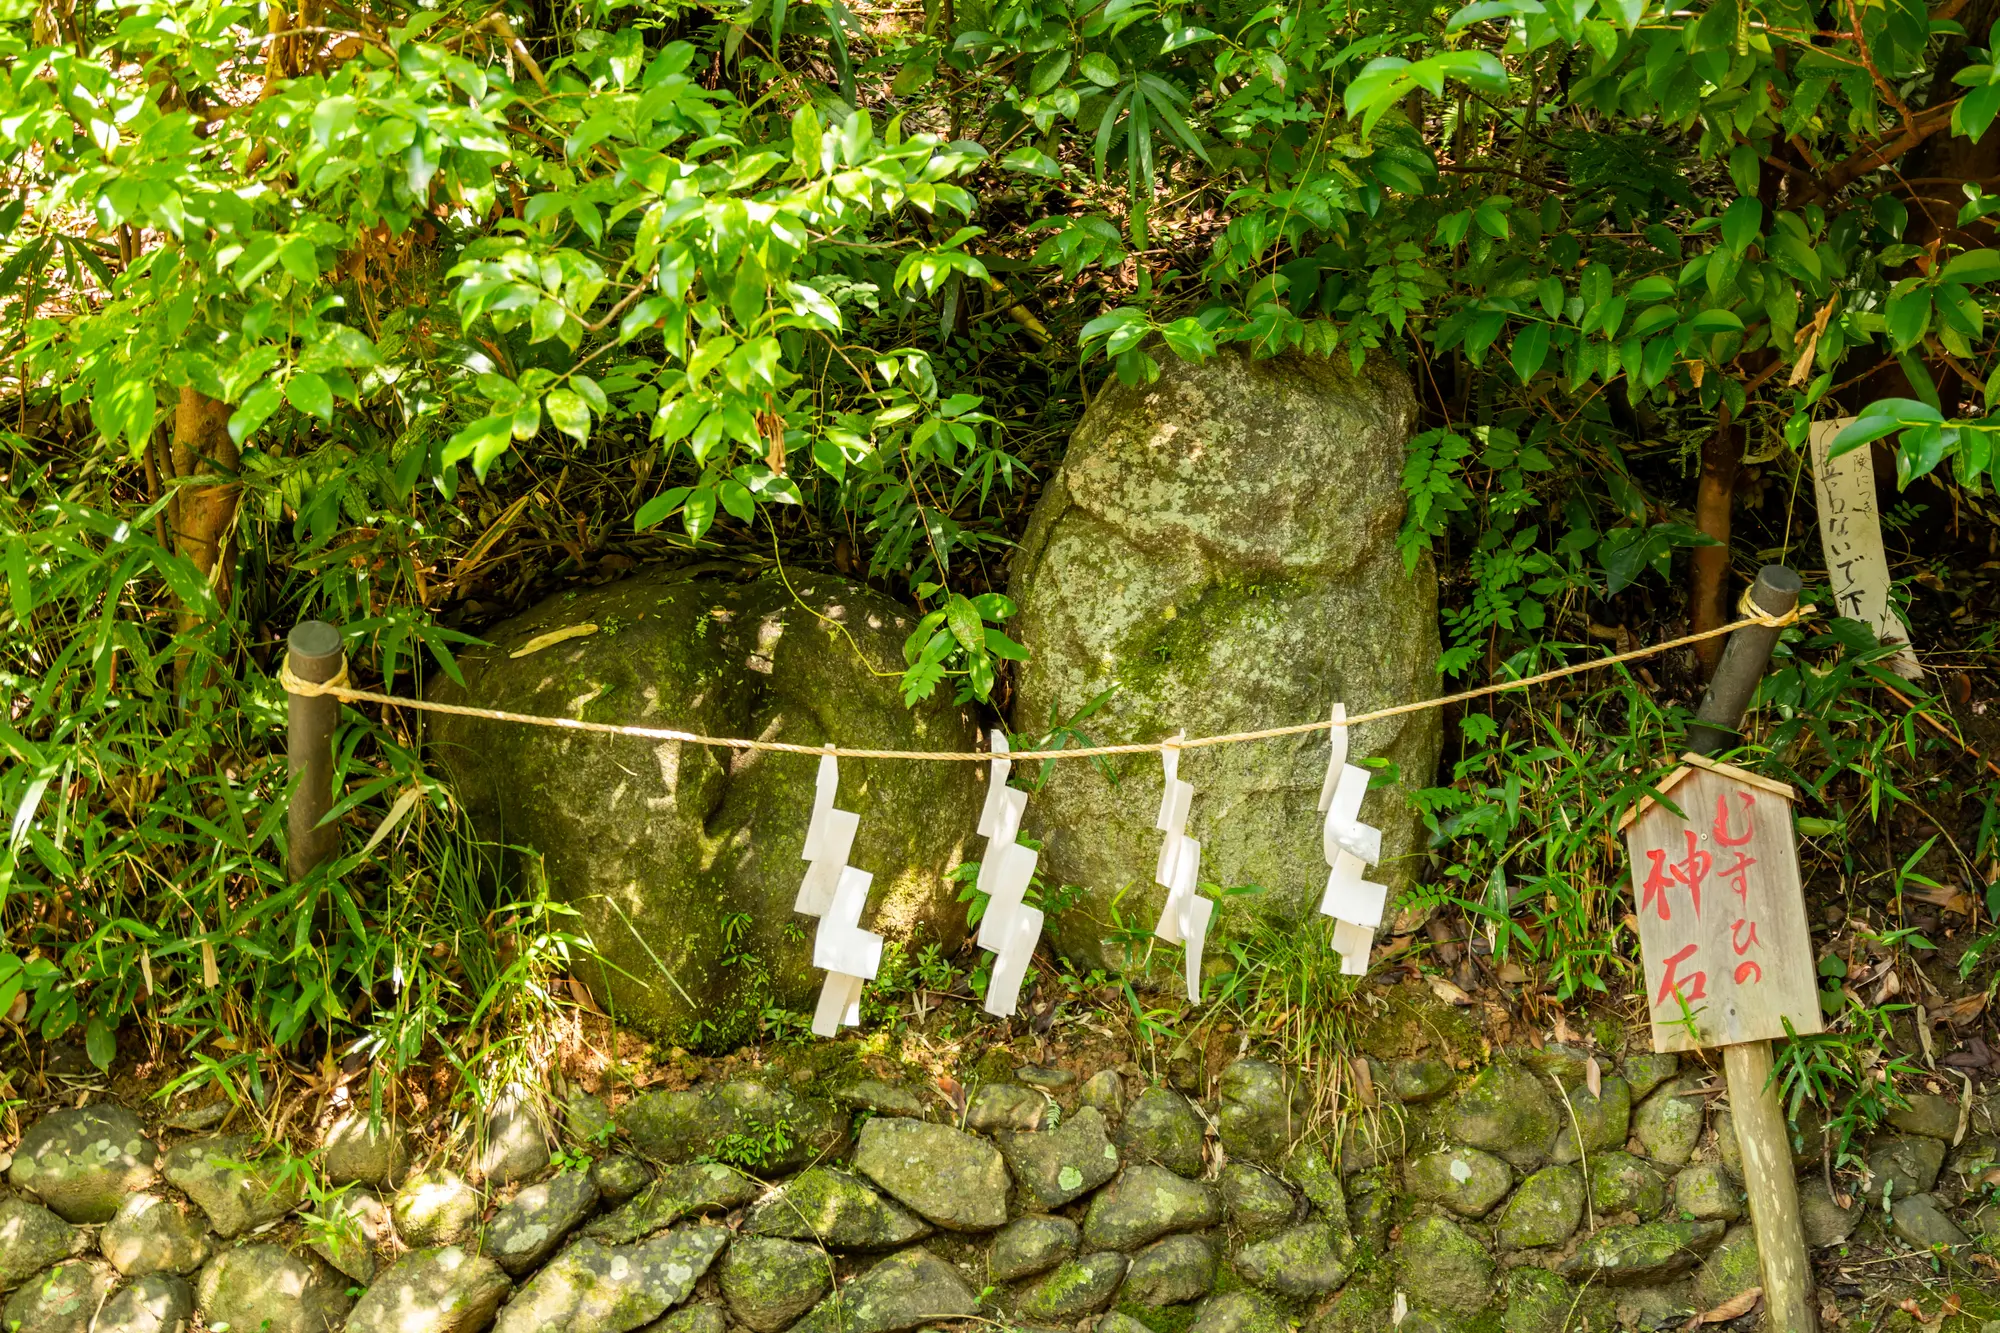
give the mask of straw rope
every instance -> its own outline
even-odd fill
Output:
[[[674,729],[607,723],[478,707],[381,693],[347,686],[345,664],[333,680],[320,684],[295,677],[286,661],[278,677],[288,694],[310,697],[333,697],[347,703],[368,703],[457,716],[574,731],[733,749],[847,758],[953,762],[987,762],[997,757],[992,751],[915,751],[854,748],[703,735]],[[1661,654],[1750,627],[1781,629],[1803,618],[1797,607],[1779,616],[1764,613],[1751,602],[1746,589],[1738,619],[1726,625],[1641,648],[1471,690],[1348,716],[1340,725],[1349,727],[1538,686],[1579,674]],[[1157,741],[1046,750],[1014,750],[1006,756],[1012,759],[1077,759],[1213,747],[1325,731],[1336,725],[1330,718],[1251,731]]]

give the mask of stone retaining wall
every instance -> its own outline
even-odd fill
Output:
[[[320,1165],[331,1182],[353,1185],[328,1211],[352,1220],[346,1239],[299,1220],[299,1182],[241,1136],[178,1132],[108,1103],[52,1111],[33,1122],[16,1145],[0,1210],[0,1326],[26,1333],[214,1329],[592,1333],[895,1333],[977,1315],[1026,1328],[1148,1333],[1543,1330],[1677,1325],[1758,1282],[1727,1117],[1709,1077],[1666,1056],[1607,1057],[1553,1044],[1464,1070],[1435,1055],[1370,1062],[1376,1102],[1330,1143],[1310,1132],[1307,1097],[1282,1067],[1251,1057],[1227,1065],[1205,1103],[1122,1070],[1021,1069],[953,1103],[926,1083],[867,1077],[763,1074],[631,1098],[616,1111],[580,1092],[567,1105],[567,1137],[610,1149],[557,1162],[523,1106],[505,1102],[491,1113],[479,1161],[412,1172],[404,1135],[351,1116],[328,1133]],[[1920,1095],[1868,1149],[1869,1174],[1851,1202],[1835,1198],[1815,1151],[1800,1162],[1811,1243],[1839,1247],[1861,1227],[1888,1244],[2000,1246],[2000,1219],[1978,1190],[1994,1161],[2000,1104]]]

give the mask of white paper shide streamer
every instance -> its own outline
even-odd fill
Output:
[[[853,1026],[860,1022],[859,1001],[862,983],[877,976],[884,938],[859,926],[873,876],[846,864],[858,826],[858,814],[833,807],[838,784],[838,760],[829,753],[820,760],[814,803],[802,857],[809,864],[795,901],[796,911],[822,918],[814,940],[813,965],[828,972],[811,1028],[818,1037],[834,1037],[842,1025]]]
[[[1165,783],[1156,827],[1165,834],[1156,865],[1156,882],[1168,888],[1168,897],[1154,935],[1163,941],[1184,945],[1186,985],[1190,1002],[1199,1002],[1202,952],[1215,904],[1198,893],[1201,853],[1200,842],[1186,835],[1186,824],[1194,793],[1193,785],[1178,778],[1179,747],[1171,745],[1162,751]]]
[[[1012,760],[1001,757],[1009,752],[1006,734],[995,729],[990,735],[993,754],[986,797],[977,832],[988,838],[975,887],[988,897],[977,937],[978,947],[995,953],[984,1005],[987,1012],[1003,1018],[1015,1014],[1021,986],[1043,927],[1045,913],[1025,903],[1024,897],[1038,863],[1038,853],[1017,841],[1028,793],[1008,786]]]
[[[1342,973],[1362,976],[1368,969],[1375,932],[1381,923],[1387,896],[1386,886],[1363,879],[1363,870],[1380,862],[1380,829],[1362,823],[1358,814],[1370,779],[1366,769],[1347,763],[1348,741],[1344,703],[1336,703],[1332,710],[1331,751],[1318,807],[1324,813],[1323,852],[1331,873],[1318,910],[1334,919],[1333,949],[1342,956]]]

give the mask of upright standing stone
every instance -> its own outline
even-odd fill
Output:
[[[727,1047],[754,1035],[767,1002],[810,1011],[822,977],[811,965],[812,933],[792,910],[804,866],[799,857],[812,804],[815,762],[811,757],[435,718],[430,746],[480,830],[497,841],[542,852],[553,891],[573,906],[602,963],[580,964],[579,973],[622,1022],[657,1036]],[[601,588],[566,591],[485,632],[495,647],[460,654],[465,687],[440,679],[439,698],[501,709],[737,737],[889,749],[970,750],[979,746],[971,713],[952,704],[949,684],[913,710],[899,696],[903,641],[915,624],[905,609],[866,588],[826,575],[767,576],[747,582],[714,574],[714,566],[655,568]],[[973,841],[983,790],[983,765],[848,760],[841,764],[842,807],[865,810],[849,862],[876,872],[863,925],[896,941],[936,940],[948,955],[964,936],[964,913],[948,875]],[[593,631],[516,656],[548,633],[584,626]],[[753,952],[761,968],[733,967],[728,959]]]
[[[1427,557],[1407,571],[1394,542],[1406,508],[1401,482],[1415,401],[1406,376],[1380,358],[1355,375],[1345,360],[1287,356],[1260,362],[1229,352],[1196,366],[1162,352],[1162,375],[1150,386],[1107,385],[1077,429],[1061,469],[1048,483],[1013,566],[1012,593],[1022,609],[1010,628],[1031,654],[1016,676],[1015,721],[1036,733],[1115,689],[1084,727],[1099,742],[1156,741],[1184,727],[1192,734],[1229,732],[1325,717],[1337,699],[1355,713],[1436,693],[1436,578]],[[1315,908],[1325,877],[1317,799],[1327,762],[1324,732],[1184,754],[1180,774],[1198,790],[1188,832],[1203,844],[1203,876],[1224,884],[1257,883],[1265,893],[1224,900],[1221,922],[1245,911],[1303,917]],[[1027,812],[1030,832],[1044,840],[1043,874],[1087,890],[1080,910],[1052,916],[1048,929],[1062,950],[1098,962],[1124,963],[1098,934],[1115,894],[1133,887],[1118,911],[1149,926],[1166,893],[1154,883],[1160,762],[1145,754],[1121,761],[1118,786],[1086,764],[1058,764]],[[1362,817],[1384,829],[1382,878],[1396,892],[1409,882],[1419,829],[1405,794],[1428,783],[1440,749],[1441,715],[1429,711],[1356,728],[1355,754],[1388,758],[1400,768],[1400,784],[1370,795]]]

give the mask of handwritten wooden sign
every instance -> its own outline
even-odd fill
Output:
[[[1620,821],[1630,855],[1635,908],[1644,962],[1654,1051],[1662,1053],[1785,1037],[1787,1031],[1812,1034],[1821,1030],[1813,953],[1804,906],[1792,821],[1792,788],[1752,773],[1690,754],[1657,788],[1681,813],[1649,796]]]
[[[1869,447],[1858,448],[1835,458],[1828,457],[1831,441],[1853,417],[1813,423],[1810,433],[1811,455],[1824,559],[1839,615],[1868,624],[1881,643],[1903,643],[1904,647],[1885,663],[1904,679],[1918,679],[1922,673],[1909,641],[1908,630],[1891,606],[1889,573],[1876,496],[1872,456]]]

